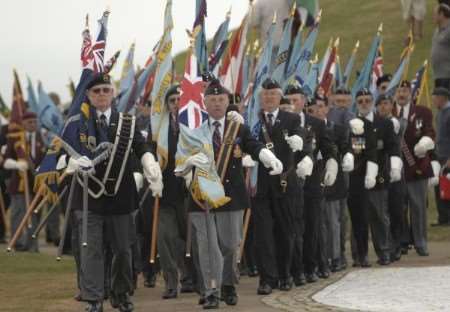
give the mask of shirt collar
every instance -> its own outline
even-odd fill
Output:
[[[372,111],[364,117],[365,119],[370,121],[373,122],[374,120],[374,112]]]
[[[267,119],[267,115],[270,113],[273,115],[273,118],[271,119],[276,120],[277,117],[279,112],[279,108],[278,108],[272,112],[269,112],[264,111],[264,114]]]
[[[222,118],[217,120],[211,117],[209,117],[209,123],[210,127],[213,127],[214,122],[217,121],[220,123],[221,127],[222,130],[224,127],[225,120],[225,116],[223,117]]]
[[[107,111],[102,112],[98,110],[95,112],[97,112],[97,116],[99,119],[102,114],[105,115],[107,121],[109,124],[109,122],[111,115],[112,111],[111,107],[106,110]]]

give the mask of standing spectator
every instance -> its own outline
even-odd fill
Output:
[[[426,12],[426,0],[401,0],[403,11],[403,17],[409,24],[412,31],[413,37],[415,41],[422,39],[423,35],[423,23]]]
[[[434,14],[434,20],[437,26],[433,36],[432,42],[431,57],[435,80],[435,87],[441,87],[450,88],[450,0],[438,0],[438,4],[435,9]]]
[[[450,169],[450,100],[450,92],[444,88],[436,88],[433,93],[433,102],[438,111],[436,118],[436,128],[437,132],[436,141],[436,153],[437,159],[444,170],[444,173]],[[438,211],[438,223],[435,225],[450,226],[450,201],[441,199],[440,197],[439,186],[436,186],[435,191],[436,202]]]

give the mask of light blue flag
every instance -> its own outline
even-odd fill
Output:
[[[239,90],[242,99],[245,95],[250,82],[250,73],[251,61],[251,57],[249,53],[245,53],[243,57],[242,66],[242,79],[241,90]]]
[[[28,84],[27,86],[28,100],[28,106],[31,111],[37,114],[39,113],[38,104],[38,102],[36,96],[31,79],[28,77],[27,76],[27,80]]]
[[[293,61],[293,65],[295,69],[294,74],[289,77],[286,82],[288,82],[296,79],[302,86],[308,75],[309,63],[311,59],[317,38],[319,29],[318,28],[319,24],[316,24],[311,30],[306,39],[301,49],[299,54],[297,56]]]
[[[208,65],[207,44],[205,32],[205,19],[207,15],[207,5],[206,0],[196,0],[196,6],[195,15],[196,17],[193,28],[194,30],[197,26],[201,26],[200,30],[195,39],[195,54],[197,58],[199,66],[200,73],[203,73],[209,71]]]
[[[147,82],[152,72],[156,70],[156,62],[152,62],[145,68],[137,78],[135,78],[131,88],[129,88],[122,94],[120,96],[116,105],[118,112],[126,112],[130,114],[134,115],[135,111],[135,105],[145,88]]]
[[[340,62],[340,60],[339,56],[336,56],[335,69],[335,87],[338,88],[342,85],[342,81],[343,77],[342,76],[342,72]]]
[[[292,11],[284,27],[282,37],[279,46],[278,52],[274,62],[274,68],[272,78],[277,81],[282,86],[285,80],[288,62],[289,53],[289,49],[291,44],[292,28],[294,17],[294,11]],[[295,10],[295,5],[292,9]]]
[[[249,127],[253,136],[258,139],[261,127],[260,114],[260,109],[261,111],[259,94],[261,90],[261,85],[264,80],[270,76],[270,69],[273,45],[273,34],[276,24],[272,23],[268,31],[267,39],[264,46],[263,50],[256,67],[255,76],[253,87],[253,93],[249,105],[247,106],[246,119],[246,123]],[[251,171],[250,183],[251,189],[251,193],[255,192],[257,183],[258,165],[256,165]]]
[[[411,54],[409,51],[402,59],[390,82],[385,92],[386,95],[393,96],[398,86],[402,80],[404,75],[404,72],[407,67],[408,62],[409,63]]]
[[[50,97],[44,90],[40,82],[38,85],[38,97],[39,95],[38,106],[39,108],[38,117],[40,124],[46,128],[54,134],[59,134],[63,128],[64,124],[64,120],[61,112]]]
[[[311,64],[309,72],[305,82],[304,83],[303,88],[306,94],[311,97],[313,96],[319,82],[320,69],[320,65],[318,62],[314,62],[316,63]]]
[[[371,47],[365,61],[362,69],[359,75],[353,85],[351,91],[353,99],[354,99],[352,107],[352,111],[355,112],[356,110],[355,99],[356,93],[360,90],[364,88],[369,88],[370,84],[370,80],[372,75],[373,66],[378,50],[381,40],[381,36],[378,32],[373,41]]]
[[[122,69],[122,73],[121,77],[119,90],[119,94],[121,94],[125,92],[132,87],[135,75],[134,63],[134,59],[135,43],[132,43],[129,50]]]
[[[228,12],[225,21],[221,23],[215,34],[213,38],[213,42],[210,51],[209,60],[209,70],[212,72],[218,70],[218,65],[221,59],[221,58],[225,51],[228,44],[230,16],[231,12]]]
[[[285,77],[293,77],[295,73],[296,67],[296,60],[297,60],[302,48],[302,36],[303,32],[299,29],[293,43],[292,48],[286,68],[287,68],[286,72]]]
[[[359,46],[359,40],[356,44],[354,49],[350,57],[345,69],[342,80],[342,83],[345,88],[348,88],[348,86],[352,71],[356,58],[357,53]]]

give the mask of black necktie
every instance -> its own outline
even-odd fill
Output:
[[[108,125],[106,116],[103,114],[101,114],[99,120],[99,135],[100,141],[106,141],[108,137]]]
[[[215,159],[217,160],[218,155],[220,150],[221,144],[221,140],[220,127],[221,125],[219,121],[215,121],[214,120],[213,125],[215,128],[213,134],[213,146]]]
[[[399,118],[403,118],[404,112],[404,107],[403,107],[400,109]]]
[[[273,123],[273,117],[274,117],[272,113],[268,113],[266,117],[267,117],[267,127],[270,133],[271,129],[272,131]]]

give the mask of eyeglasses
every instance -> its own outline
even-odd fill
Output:
[[[112,88],[110,87],[101,87],[99,88],[95,88],[91,89],[92,93],[97,94],[95,95],[99,95],[101,93],[106,94],[110,94],[112,92]]]

